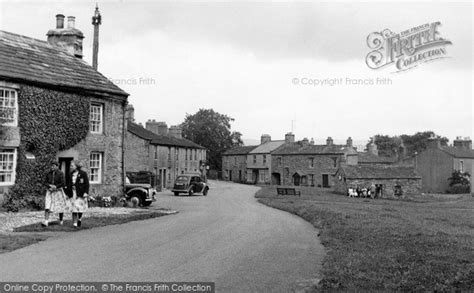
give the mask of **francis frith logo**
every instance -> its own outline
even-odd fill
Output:
[[[377,69],[391,65],[394,65],[396,69],[395,72],[411,69],[422,63],[448,57],[447,53],[446,46],[453,44],[448,40],[441,38],[439,30],[442,23],[438,22],[424,24],[401,32],[402,33],[395,33],[388,29],[378,32],[374,32],[368,35],[367,40],[367,46],[373,50],[366,55],[366,64],[373,69]]]

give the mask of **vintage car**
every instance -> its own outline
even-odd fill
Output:
[[[196,193],[202,193],[202,195],[206,196],[209,190],[209,186],[202,179],[200,175],[190,174],[182,174],[177,177],[175,181],[172,191],[176,197],[181,193],[185,193],[191,196]]]
[[[156,191],[150,184],[138,183],[130,183],[127,177],[126,188],[126,200],[130,200],[134,197],[138,198],[139,202],[139,206],[147,206],[151,205],[152,202],[156,200],[155,197],[157,192]]]

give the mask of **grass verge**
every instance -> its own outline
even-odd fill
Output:
[[[406,200],[395,200],[350,198],[319,189],[302,189],[302,197],[276,195],[276,188],[264,187],[256,195],[259,201],[267,205],[298,215],[311,223],[319,229],[321,242],[327,248],[327,254],[323,262],[323,277],[315,291],[330,289],[385,290],[472,290],[474,286],[474,198],[468,195],[456,198],[430,197],[417,197]]]
[[[87,229],[110,225],[121,224],[133,221],[151,219],[171,214],[169,212],[157,211],[149,211],[141,212],[133,212],[129,214],[113,214],[106,216],[91,216],[83,219],[81,227],[79,228],[74,227],[71,220],[65,220],[62,226],[57,222],[51,222],[48,227],[42,227],[40,223],[31,224],[15,228],[13,232],[5,234],[0,234],[0,253],[5,253],[42,241],[50,237],[51,233],[47,235],[41,234],[43,232],[75,232]],[[33,232],[30,234],[24,234],[24,233],[15,235],[15,232]]]

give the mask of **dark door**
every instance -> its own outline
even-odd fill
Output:
[[[295,173],[293,176],[293,182],[295,186],[299,186],[300,184],[300,177],[299,175]]]
[[[329,179],[328,174],[323,174],[322,177],[322,183],[323,187],[329,187]]]
[[[71,179],[71,172],[70,167],[73,160],[73,158],[60,158],[58,159],[59,165],[59,169],[64,173],[65,177],[66,184],[70,184],[69,183]]]
[[[243,181],[242,180],[242,170],[239,170],[239,182]]]
[[[275,185],[281,185],[281,177],[279,173],[272,173],[272,184]]]
[[[229,181],[232,181],[232,170],[229,170]]]

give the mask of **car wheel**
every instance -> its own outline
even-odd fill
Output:
[[[205,190],[204,188],[203,195],[203,196],[207,196],[208,192],[209,189],[207,187]]]
[[[193,196],[194,192],[195,191],[191,188],[189,191],[189,196]]]
[[[179,196],[179,192],[174,192],[175,197],[176,196]]]

